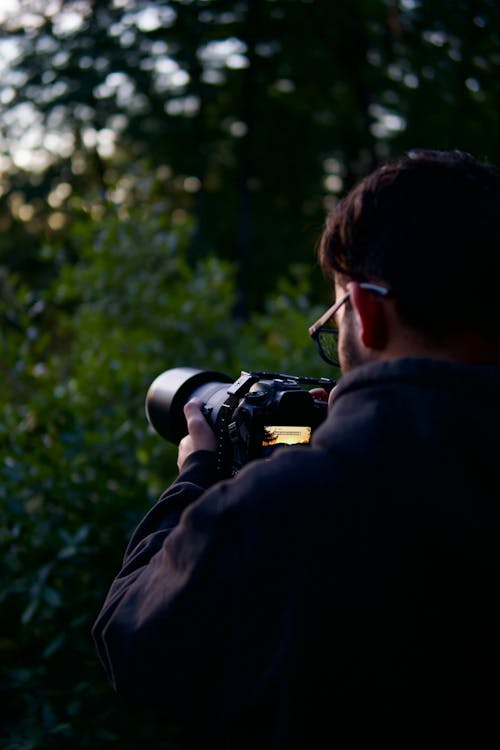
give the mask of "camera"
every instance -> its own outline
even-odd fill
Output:
[[[195,396],[205,403],[203,413],[215,433],[217,444],[217,468],[221,476],[234,476],[244,464],[253,459],[267,457],[279,447],[309,443],[313,432],[326,416],[328,403],[311,395],[309,388],[317,387],[330,391],[337,381],[325,378],[304,377],[270,372],[242,372],[236,380],[223,373],[187,367],[178,367],[164,371],[153,381],[147,393],[145,409],[148,421],[158,434],[168,441],[177,445],[188,430],[183,412],[184,404]]]

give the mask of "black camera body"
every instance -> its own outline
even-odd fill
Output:
[[[168,441],[177,444],[188,431],[183,412],[183,405],[194,396],[200,398],[205,404],[204,413],[215,434],[217,442],[217,467],[221,476],[233,476],[250,460],[269,456],[276,448],[309,443],[313,431],[325,420],[328,403],[311,395],[309,389],[315,387],[330,391],[335,384],[333,379],[304,377],[266,372],[243,372],[235,382],[225,374],[185,367],[166,370],[154,380],[148,391],[146,399],[146,415],[153,428]]]

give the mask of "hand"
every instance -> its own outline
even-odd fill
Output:
[[[333,401],[333,396],[336,386],[334,386],[329,392],[322,388],[315,388],[310,390],[309,393],[316,399],[320,401],[324,401],[328,403],[328,409],[330,409],[332,405]]]
[[[329,393],[326,389],[322,388],[314,388],[309,390],[310,395],[316,400],[321,401],[328,402]]]
[[[188,456],[195,451],[201,450],[216,451],[216,439],[213,431],[202,412],[204,404],[199,398],[194,398],[185,404],[184,409],[184,414],[186,418],[188,429],[188,433],[179,443],[177,464],[180,471]]]

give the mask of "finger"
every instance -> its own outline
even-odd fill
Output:
[[[193,452],[192,441],[190,435],[186,435],[180,442],[178,448],[178,452],[177,465],[180,472],[184,463],[187,457]]]
[[[204,404],[201,399],[193,398],[185,404],[183,411],[186,418],[189,433],[201,431],[203,432],[205,428],[210,429],[208,424],[202,411]]]
[[[318,400],[327,402],[329,397],[329,393],[323,388],[314,388],[309,391],[310,395],[314,398]]]
[[[200,410],[204,407],[204,403],[201,398],[196,397],[192,397],[184,406],[184,411],[188,408],[194,406],[198,408]]]
[[[204,404],[200,399],[191,399],[184,407],[184,414],[186,418],[187,425],[192,447],[195,450],[216,450],[216,445],[215,434],[206,419],[202,411]]]

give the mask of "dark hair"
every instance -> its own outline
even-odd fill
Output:
[[[469,329],[500,337],[500,178],[494,168],[461,151],[414,150],[399,159],[385,164],[366,177],[336,206],[328,217],[319,248],[319,261],[325,275],[332,277],[336,271],[350,280],[372,281],[386,284],[394,294],[399,313],[406,323],[436,338]]]

